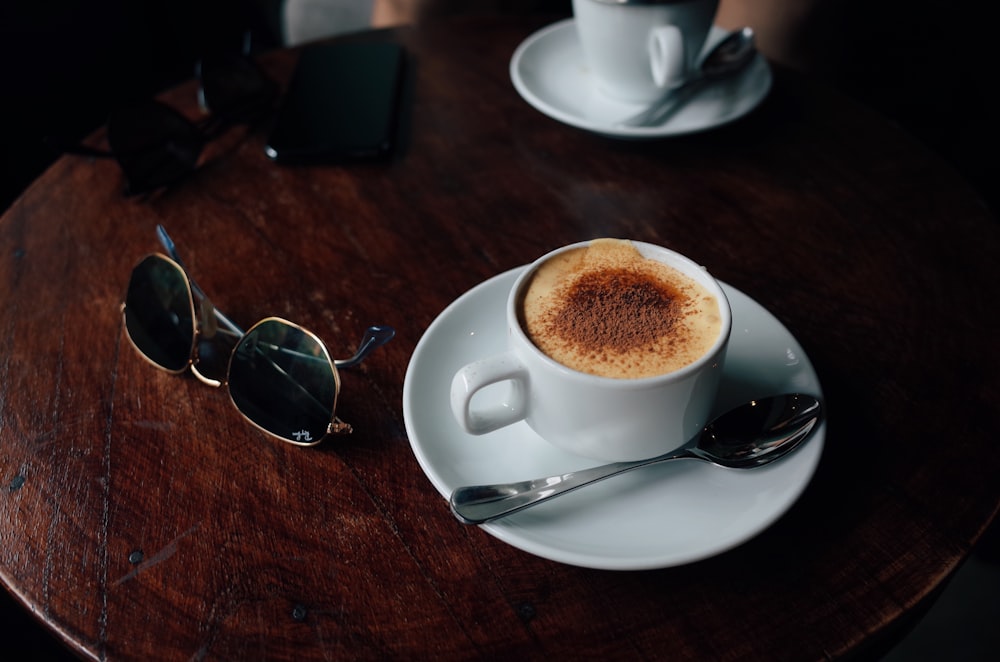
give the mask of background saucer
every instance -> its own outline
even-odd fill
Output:
[[[771,87],[772,75],[769,65],[759,53],[749,66],[737,75],[706,85],[686,104],[660,125],[647,127],[620,126],[619,122],[643,110],[644,105],[619,101],[605,96],[598,91],[583,58],[574,19],[566,19],[534,33],[517,47],[510,64],[510,75],[515,88],[528,103],[545,114],[566,124],[605,135],[622,138],[653,138],[680,135],[711,129],[733,121],[753,110],[765,98]],[[710,48],[727,33],[720,28],[714,26],[704,48]]]
[[[645,569],[679,565],[722,552],[758,534],[791,507],[810,480],[819,461],[825,438],[825,423],[802,448],[783,460],[752,470],[728,470],[697,461],[679,461],[622,475],[481,527],[492,535],[531,554],[574,565],[607,569]],[[492,278],[458,298],[431,324],[414,351],[404,382],[403,413],[411,447],[423,471],[446,500],[457,486],[528,479],[594,466],[597,462],[571,455],[546,443],[522,422],[478,438],[464,433],[452,416],[448,397],[453,374],[466,363],[506,349],[504,303],[520,268]],[[755,397],[791,390],[822,395],[817,376],[798,342],[773,316],[739,290],[723,285],[733,311],[733,329],[717,409],[721,412]],[[447,502],[441,501],[442,514],[448,512]]]

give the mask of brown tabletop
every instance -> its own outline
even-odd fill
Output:
[[[537,19],[451,21],[379,34],[403,43],[411,56],[411,103],[405,148],[388,164],[284,168],[265,159],[261,131],[217,147],[201,170],[168,191],[145,199],[124,198],[120,172],[114,162],[64,157],[31,186],[0,221],[5,350],[0,365],[0,576],[8,589],[81,655],[101,659],[350,659],[599,657],[693,659],[822,659],[872,651],[926,603],[961,562],[999,508],[1000,429],[992,413],[1000,409],[996,259],[1000,250],[998,224],[952,170],[889,123],[821,84],[779,69],[768,99],[748,117],[712,132],[658,141],[617,141],[563,125],[528,106],[511,85],[507,64],[518,44],[548,21]],[[447,305],[474,286],[563,244],[601,236],[627,237],[666,245],[694,257],[771,312],[797,338],[815,366],[829,412],[822,457],[807,489],[784,516],[742,545],[694,562],[638,572],[583,568],[538,557],[455,520],[410,449],[403,412],[404,377],[418,340]],[[156,250],[155,225],[169,229],[196,280],[242,326],[277,314],[318,332],[336,356],[348,355],[368,323],[391,323],[398,336],[358,368],[344,371],[338,413],[355,427],[355,434],[306,450],[267,437],[245,422],[221,391],[153,369],[135,354],[122,332],[119,305],[130,270],[142,255]],[[193,83],[167,93],[168,102],[197,115]],[[270,72],[285,81],[296,54],[279,51],[265,60]]]

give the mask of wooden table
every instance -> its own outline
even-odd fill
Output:
[[[22,196],[0,221],[5,350],[0,363],[0,576],[7,588],[82,656],[103,659],[320,659],[519,658],[822,659],[875,652],[921,609],[962,562],[999,507],[1000,427],[992,414],[1000,408],[1000,354],[996,353],[999,226],[950,169],[887,122],[820,84],[780,69],[767,102],[744,120],[710,133],[654,142],[621,142],[567,127],[535,111],[516,94],[507,72],[515,46],[549,20],[537,18],[438,23],[379,35],[403,42],[414,62],[409,140],[392,163],[336,167],[279,167],[264,158],[260,131],[218,150],[196,174],[162,195],[127,200],[115,163],[63,157]],[[455,520],[414,459],[400,406],[408,361],[423,332],[451,301],[476,284],[566,243],[599,236],[622,236],[659,243],[696,257],[769,310],[799,339],[817,368],[830,414],[822,461],[806,492],[783,518],[746,544],[695,563],[640,573],[575,568],[533,556]],[[247,425],[220,391],[154,370],[134,353],[123,334],[118,307],[130,269],[140,256],[157,249],[153,229],[159,222],[169,228],[198,282],[230,317],[246,326],[266,315],[282,315],[318,332],[337,356],[348,354],[368,323],[392,323],[399,335],[358,369],[346,372],[338,413],[356,427],[352,438],[305,450],[266,437]],[[279,52],[265,61],[274,76],[287,79],[295,53]],[[169,91],[165,99],[195,115],[194,87]]]

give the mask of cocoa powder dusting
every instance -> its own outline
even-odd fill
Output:
[[[691,364],[711,348],[719,336],[721,321],[716,300],[694,279],[664,263],[645,257],[627,240],[597,239],[584,248],[576,248],[554,257],[540,266],[526,286],[519,309],[524,329],[531,341],[548,357],[574,370],[610,378],[637,379],[666,374]]]
[[[636,348],[651,344],[666,337],[683,314],[683,297],[664,283],[627,269],[610,269],[586,273],[568,285],[564,296],[559,297],[565,304],[550,312],[544,324],[548,332],[586,351],[601,354],[607,350],[622,354]]]

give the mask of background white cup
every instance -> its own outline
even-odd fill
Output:
[[[631,102],[650,102],[662,95],[666,90],[683,82],[695,69],[718,8],[719,0],[572,0],[575,22],[587,66],[596,78],[598,89],[608,96]]]
[[[721,321],[719,336],[707,353],[690,365],[668,374],[636,379],[620,379],[597,376],[573,370],[548,357],[531,342],[519,322],[519,309],[522,291],[539,265],[558,254],[589,245],[587,241],[560,248],[538,259],[518,277],[507,299],[508,351],[470,363],[457,371],[451,386],[451,406],[456,419],[469,434],[480,435],[523,420],[546,441],[578,455],[606,461],[622,461],[649,458],[677,448],[697,434],[707,424],[717,392],[732,324],[729,303],[720,285],[703,267],[678,253],[648,243],[632,241],[642,255],[663,262],[704,286],[717,299]],[[505,382],[510,383],[506,397],[491,405],[473,401],[475,395],[488,386]]]

